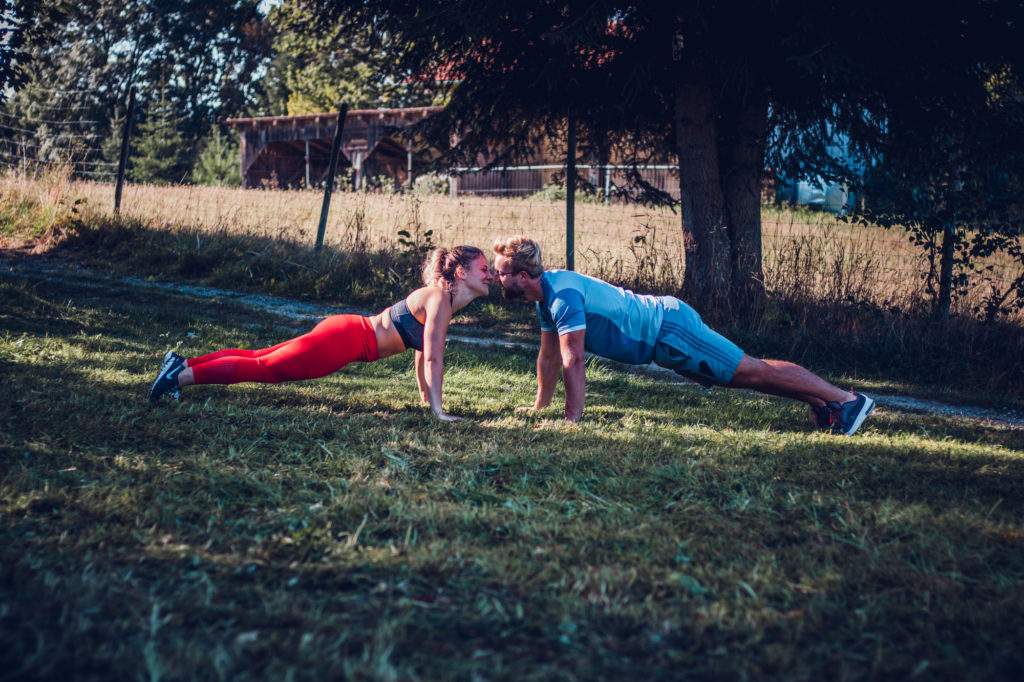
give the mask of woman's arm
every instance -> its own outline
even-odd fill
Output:
[[[444,413],[442,406],[442,386],[444,366],[444,353],[447,330],[450,323],[452,312],[449,294],[446,290],[437,289],[427,297],[425,308],[423,365],[423,374],[427,392],[427,399],[432,409],[439,419],[446,421],[453,421],[461,418]]]
[[[420,396],[422,401],[429,403],[429,398],[426,379],[424,373],[424,352],[417,350],[414,351],[415,357],[415,372]]]

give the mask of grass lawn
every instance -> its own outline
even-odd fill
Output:
[[[599,361],[589,365],[585,422],[563,424],[559,406],[538,415],[514,414],[513,407],[531,402],[535,386],[533,353],[451,343],[446,360],[445,407],[468,421],[440,424],[419,403],[409,355],[349,367],[324,380],[271,386],[196,387],[152,410],[144,398],[160,358],[169,346],[189,356],[224,347],[268,346],[301,330],[230,305],[199,305],[170,295],[119,288],[104,292],[0,275],[0,679],[191,680],[462,679],[1012,679],[1024,664],[1024,432],[956,419],[878,411],[852,439],[816,433],[803,406],[742,392],[712,391],[620,371]]]

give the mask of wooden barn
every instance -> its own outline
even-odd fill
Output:
[[[322,182],[327,174],[337,122],[337,112],[305,115],[227,119],[225,123],[240,132],[241,167],[244,186],[248,188],[267,186],[282,188],[313,187]],[[416,167],[427,161],[428,150],[413,149],[397,139],[396,132],[407,126],[440,111],[442,107],[417,107],[411,108],[356,110],[348,111],[343,131],[339,169],[353,167],[355,189],[361,188],[367,177],[388,177],[399,187],[405,185]]]
[[[243,187],[303,188],[320,186],[327,174],[337,120],[337,112],[302,115],[227,119],[225,123],[239,131]],[[403,128],[441,111],[442,107],[351,110],[347,113],[337,171],[340,176],[347,169],[353,169],[351,189],[371,188],[383,178],[389,178],[396,188],[406,187],[420,168],[436,158],[436,151],[425,145],[413,147],[398,134]],[[484,196],[527,196],[542,189],[564,174],[566,155],[566,138],[550,140],[540,146],[523,165],[505,169],[479,170],[490,160],[480,156],[477,168],[449,168],[447,182],[450,195],[465,194]],[[593,188],[604,191],[605,197],[626,181],[624,168],[591,158],[578,160],[578,172]],[[646,167],[641,173],[648,182],[675,197],[680,193],[672,166]]]

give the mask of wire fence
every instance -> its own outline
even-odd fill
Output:
[[[405,230],[420,244],[490,244],[498,237],[526,233],[543,244],[547,265],[563,268],[567,261],[565,204],[544,191],[564,181],[565,166],[554,164],[491,169],[458,167],[445,176],[445,194],[338,192],[333,199],[326,240],[340,247],[362,244],[398,248],[398,231]],[[765,208],[762,221],[765,286],[777,293],[797,295],[810,286],[821,296],[891,306],[907,305],[927,297],[934,267],[928,252],[910,243],[905,232],[850,224],[829,214]],[[575,205],[574,267],[582,272],[640,288],[668,290],[682,285],[685,259],[681,219],[672,209],[631,203],[627,174],[635,173],[647,184],[678,200],[678,173],[672,165],[640,167],[582,164],[576,167],[587,193]],[[39,88],[26,97],[0,106],[0,169],[32,177],[59,167],[94,209],[107,210],[117,175],[119,144],[116,126],[95,116],[97,90],[49,91]],[[258,233],[309,242],[322,204],[316,192],[285,190],[235,190],[189,186],[168,187],[128,186],[125,198],[130,212],[144,219],[201,230],[224,229]],[[1004,252],[985,259],[958,295],[961,307],[978,308],[991,293],[1002,291],[1021,279],[1023,263]],[[395,190],[397,185],[371,182],[367,186]]]
[[[18,96],[0,106],[0,168],[46,173],[50,168],[58,167],[66,169],[73,177],[111,183],[116,179],[118,160],[112,157],[112,148],[103,146],[110,137],[111,121],[106,121],[97,116],[97,101],[102,92],[94,89],[53,89],[34,86],[18,92]]]
[[[829,213],[765,207],[762,214],[764,284],[776,295],[867,303],[880,307],[910,309],[931,298],[927,277],[932,268],[926,251],[911,243],[903,230],[851,224]],[[487,251],[496,239],[524,233],[541,243],[548,267],[566,267],[566,218],[564,202],[483,196],[340,191],[333,195],[324,246],[338,250],[408,248],[398,242],[399,231],[407,231],[416,246],[474,244]],[[157,225],[210,234],[226,232],[313,245],[322,201],[318,193],[299,190],[248,190],[213,187],[126,185],[124,214]],[[630,204],[578,203],[575,212],[575,267],[579,271],[642,290],[672,291],[682,285],[685,261],[681,216],[669,208]],[[979,264],[992,269],[971,274],[965,288],[957,294],[955,310],[972,315],[994,288],[1003,291],[1023,274],[1024,264],[1003,252]],[[94,182],[69,182],[66,192],[86,199],[88,207],[108,213],[113,186]]]
[[[564,180],[565,165],[524,165],[504,168],[488,169],[477,167],[458,167],[452,170],[450,177],[450,192],[453,197],[462,194],[489,196],[519,197],[532,195]],[[631,166],[579,164],[576,168],[579,176],[592,192],[596,192],[608,203],[613,196],[629,195],[630,185],[627,175],[631,171]],[[669,165],[649,165],[636,168],[637,174],[643,181],[675,199],[680,197],[677,168]]]

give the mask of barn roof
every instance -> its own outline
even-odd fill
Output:
[[[346,120],[356,119],[367,120],[379,120],[389,124],[408,124],[441,111],[444,107],[436,106],[425,107],[389,108],[348,110]],[[230,126],[238,128],[289,125],[301,125],[335,119],[339,112],[325,112],[292,116],[274,116],[225,119],[224,123]]]

